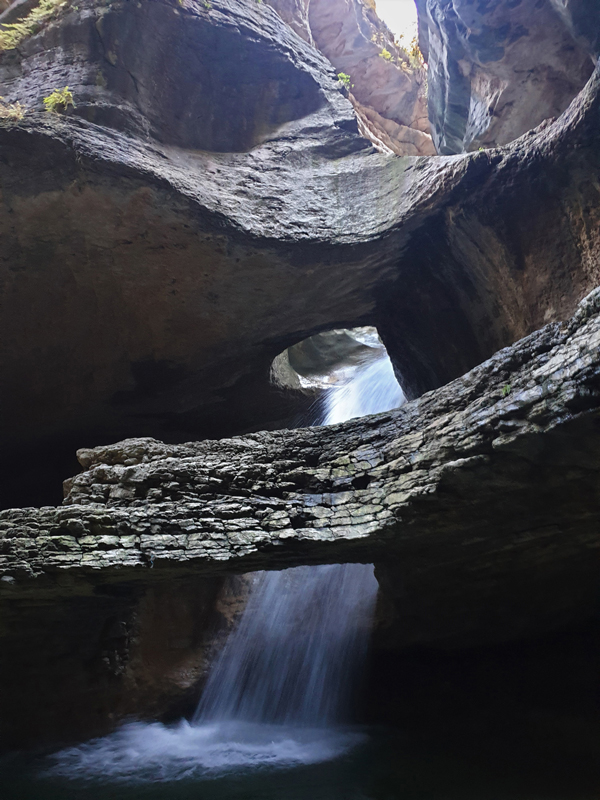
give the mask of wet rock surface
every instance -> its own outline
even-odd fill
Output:
[[[136,580],[150,582],[190,572],[208,575],[336,561],[375,561],[386,598],[399,600],[393,613],[401,623],[390,634],[394,647],[415,641],[460,642],[511,638],[592,614],[598,543],[598,463],[597,448],[600,356],[600,294],[593,293],[570,323],[554,324],[504,350],[463,377],[393,412],[330,427],[256,434],[226,440],[167,445],[152,439],[138,439],[78,452],[85,472],[66,482],[67,494],[63,508],[15,509],[0,514],[2,593],[7,600],[30,596],[72,594],[80,586]]]
[[[225,623],[232,614],[216,600],[224,574],[310,563],[374,561],[382,590],[375,644],[379,653],[417,646],[452,649],[506,642],[585,621],[597,611],[600,305],[594,293],[567,323],[579,300],[599,282],[599,73],[565,113],[506,147],[460,156],[403,159],[377,152],[360,132],[382,121],[349,98],[301,24],[294,34],[269,7],[247,0],[117,2],[104,7],[82,0],[13,51],[0,54],[1,95],[28,108],[23,121],[0,121],[0,253],[5,289],[2,297],[3,465],[10,467],[6,504],[34,495],[35,472],[65,476],[61,452],[143,433],[142,437],[78,452],[84,472],[69,481],[63,507],[16,508],[0,513],[0,685],[15,688],[2,696],[0,741],[11,744],[102,733],[127,714],[181,714],[194,699],[214,634],[215,607]],[[274,356],[321,330],[376,324],[412,402],[398,411],[328,429],[265,432],[214,441],[215,437],[288,422],[294,403],[267,382]],[[558,45],[572,38],[553,102],[560,113],[588,75],[597,47],[589,2],[557,2]],[[524,47],[525,32],[509,42],[500,24],[462,42],[475,71],[477,120],[483,120],[494,82],[490,65],[515,64],[510,48]],[[63,116],[43,113],[42,97],[63,84],[74,91],[76,107]],[[467,141],[450,128],[465,119],[463,97],[440,122],[452,153]],[[533,122],[510,111],[496,115],[501,135]],[[488,38],[507,52],[498,58],[479,58]],[[456,57],[447,18],[441,58]],[[489,8],[501,22],[506,3]],[[212,441],[176,443],[204,436]]]
[[[35,81],[69,82],[76,92],[79,118],[29,114],[21,124],[3,123],[3,198],[7,275],[4,381],[9,386],[5,453],[46,436],[104,438],[142,427],[153,433],[209,432],[216,421],[235,417],[236,406],[226,402],[252,373],[257,385],[236,402],[247,405],[252,390],[264,401],[269,361],[285,345],[338,319],[377,321],[408,393],[414,396],[457,375],[501,346],[550,320],[567,316],[581,295],[597,282],[598,78],[559,121],[502,150],[451,159],[388,159],[374,152],[358,133],[352,111],[324,60],[290,33],[271,12],[234,4],[215,9],[152,3],[142,20],[128,3],[100,10],[91,4],[58,20],[36,37],[3,56],[4,77],[13,99],[37,105],[46,89]],[[137,46],[146,35],[156,57],[160,25],[202,42],[208,24],[220,47],[241,34],[233,21],[243,18],[253,34],[264,39],[264,71],[285,63],[300,74],[298,105],[288,105],[289,123],[277,118],[258,134],[267,138],[248,153],[193,153],[189,119],[169,131],[165,145],[165,118],[178,117],[168,86],[152,95],[136,89],[136,70],[160,68],[160,58],[137,65],[116,30],[134,29]],[[246,143],[223,131],[200,130],[205,145],[224,150],[247,146],[258,133],[246,127]],[[84,56],[70,61],[64,55],[77,44]],[[274,186],[287,197],[284,206],[272,196]],[[231,65],[221,63],[225,81]]]
[[[409,397],[456,378],[497,350],[550,321],[568,317],[581,297],[598,283],[598,78],[559,121],[505,149],[451,158],[399,158],[378,153],[359,133],[357,119],[328,62],[265,5],[243,0],[219,0],[211,5],[153,0],[142,7],[127,2],[98,7],[85,0],[0,59],[1,92],[8,102],[22,102],[29,110],[22,122],[0,124],[2,202],[0,208],[1,252],[4,283],[0,362],[6,391],[1,440],[4,465],[15,478],[3,484],[4,506],[56,501],[61,477],[70,472],[74,448],[141,434],[174,441],[219,436],[293,423],[307,398],[286,396],[269,386],[269,365],[280,351],[323,329],[376,324]],[[71,86],[77,107],[69,117],[40,112],[43,97],[55,86]],[[207,96],[214,107],[196,124],[206,65],[220,92]],[[176,40],[190,57],[162,68]],[[281,85],[268,75],[287,75]],[[226,125],[206,122],[227,117]]]
[[[85,471],[66,483],[67,497],[62,508],[18,509],[0,512],[0,681],[14,690],[1,694],[1,747],[83,738],[109,731],[126,715],[175,718],[193,708],[216,634],[234,619],[239,590],[217,602],[223,576],[249,570],[342,561],[375,562],[381,593],[374,644],[377,654],[419,647],[454,649],[510,642],[584,622],[595,616],[599,557],[600,293],[595,291],[568,324],[552,324],[493,357],[459,379],[394,411],[326,428],[260,433],[228,440],[169,445],[148,438],[78,452]],[[425,663],[438,662],[437,656],[424,654]]]
[[[479,4],[464,0],[417,0],[421,47],[428,63],[429,115],[434,142],[439,153],[455,153],[506,144],[547,119],[559,116],[582,88],[592,71],[600,27],[596,4],[579,0],[571,3],[560,0],[497,0]]]

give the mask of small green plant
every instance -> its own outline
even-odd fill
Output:
[[[387,61],[391,61],[393,57],[391,53],[385,48],[383,48],[381,52],[379,54],[380,57]]]
[[[351,75],[341,72],[337,74],[338,81],[342,84],[348,89],[352,88],[355,86],[351,82]]]
[[[502,398],[507,397],[510,393],[512,388],[510,384],[505,384],[502,389]]]
[[[44,23],[57,16],[62,10],[68,6],[68,0],[40,0],[39,4],[33,9],[22,19],[17,22],[9,24],[4,24],[0,30],[0,51],[13,49],[19,46],[23,40],[36,33],[40,30]]]
[[[73,95],[68,86],[66,86],[62,89],[54,89],[50,95],[42,99],[47,112],[58,113],[61,111],[66,111],[69,106],[75,108],[75,105]]]
[[[208,10],[210,10],[212,7],[210,0],[204,0],[204,7]]]
[[[0,119],[3,119],[17,122],[23,119],[26,112],[25,107],[18,102],[14,103],[8,103],[4,102],[4,98],[0,96]]]

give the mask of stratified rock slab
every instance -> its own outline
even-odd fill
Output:
[[[551,325],[504,350],[463,377],[395,411],[330,427],[261,433],[221,441],[166,445],[151,439],[135,439],[78,453],[86,471],[67,482],[68,493],[63,508],[19,509],[1,512],[3,589],[6,597],[87,593],[86,585],[131,581],[152,582],[193,573],[209,575],[336,561],[375,561],[387,600],[396,600],[397,629],[388,633],[395,646],[417,641],[458,643],[512,638],[589,616],[596,587],[599,512],[600,290],[586,299],[571,322]]]

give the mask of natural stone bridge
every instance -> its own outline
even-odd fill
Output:
[[[281,426],[293,404],[267,382],[272,359],[307,336],[341,325],[376,325],[412,402],[394,412],[330,428],[290,430],[172,446],[145,437],[79,453],[85,472],[68,482],[64,506],[5,510],[0,516],[0,687],[0,746],[105,732],[127,713],[157,717],[198,686],[214,636],[209,630],[215,610],[229,623],[236,613],[219,599],[224,576],[251,570],[337,561],[373,561],[382,588],[374,651],[420,645],[449,648],[517,640],[586,620],[597,610],[599,493],[600,299],[594,292],[567,323],[581,298],[599,284],[600,68],[565,113],[503,147],[445,157],[387,157],[362,137],[354,111],[328,60],[289,30],[271,8],[248,0],[112,2],[81,0],[0,60],[2,96],[27,108],[24,119],[0,122],[0,259],[4,280],[0,366],[7,388],[0,441],[7,504],[37,504],[36,473],[47,489],[74,446],[140,434],[180,441]],[[467,119],[455,110],[489,107],[485,145],[507,141],[530,126],[498,130],[515,111],[510,101],[496,115],[485,97],[447,93],[448,65],[470,58],[479,77],[500,70],[453,43],[430,58],[432,122],[445,152],[463,149]],[[587,56],[598,52],[570,2],[577,41],[557,105],[549,94],[540,108],[563,109],[593,68]],[[43,97],[53,85],[73,88],[77,109],[56,119],[43,111]],[[512,67],[537,87],[539,75],[522,68],[532,57],[527,39],[519,33],[521,59]],[[429,43],[443,19],[427,1]],[[530,106],[519,79],[507,94]],[[532,0],[514,13],[540,18]]]
[[[63,508],[13,509],[0,513],[2,593],[5,598],[84,595],[104,584],[151,583],[186,574],[207,575],[335,561],[374,561],[388,601],[396,600],[398,624],[389,627],[390,646],[419,641],[457,643],[501,640],[585,618],[592,611],[597,582],[599,509],[600,289],[586,299],[570,323],[552,324],[506,349],[461,378],[394,411],[330,427],[261,433],[225,440],[169,445],[150,439],[134,439],[78,453],[85,472],[66,482],[68,493]]]

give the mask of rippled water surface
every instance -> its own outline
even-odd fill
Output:
[[[277,728],[254,730],[251,724],[245,731],[199,729],[181,724],[173,727],[153,726],[153,734],[136,741],[140,726],[127,726],[112,737],[104,738],[102,752],[89,743],[89,760],[73,757],[71,764],[66,750],[59,759],[46,755],[35,760],[14,756],[0,762],[1,800],[598,800],[588,776],[558,764],[554,758],[525,770],[499,756],[486,764],[470,756],[440,754],[428,747],[418,748],[408,735],[386,730],[342,729],[320,732]]]

